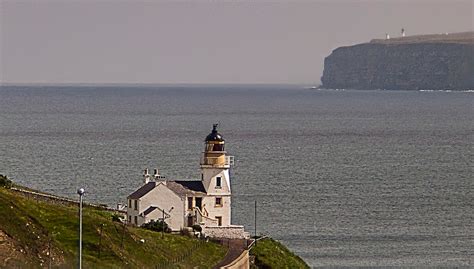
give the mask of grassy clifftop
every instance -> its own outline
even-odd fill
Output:
[[[218,244],[205,242],[183,236],[167,234],[162,239],[160,233],[154,232],[139,228],[125,226],[118,222],[112,221],[112,213],[85,206],[83,222],[83,262],[84,268],[158,268],[210,268],[221,260],[226,254],[226,248]],[[47,268],[51,262],[53,268],[77,268],[78,225],[77,206],[68,206],[28,198],[9,189],[0,188],[0,268]]]
[[[257,242],[257,243],[251,250],[251,255],[255,255],[255,264],[256,268],[278,268],[299,269],[297,268],[305,269],[309,267],[301,258],[291,252],[285,246],[278,242],[270,238],[266,238]]]
[[[78,208],[77,204],[68,205],[50,200],[37,199],[10,189],[13,183],[0,174],[0,268],[77,268],[78,236]],[[123,225],[121,222],[113,221],[113,213],[103,209],[85,206],[83,210],[83,268],[211,268],[217,264],[227,255],[228,247],[217,244],[179,235],[165,233],[163,239],[161,233],[140,228]],[[268,238],[261,241],[251,250],[251,254],[255,256],[255,264],[251,268],[309,268],[301,259],[292,253],[280,243]]]

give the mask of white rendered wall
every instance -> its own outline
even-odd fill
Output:
[[[227,226],[231,225],[231,197],[229,196],[208,196],[203,199],[204,206],[206,210],[209,214],[208,216],[213,219],[215,219],[217,215],[222,217],[222,226]],[[216,201],[216,197],[220,197],[222,202],[221,201],[222,206],[216,206],[215,199]]]
[[[203,184],[206,190],[208,195],[230,195],[231,191],[229,169],[215,168],[202,168],[203,180]],[[221,176],[221,187],[216,189],[216,178]]]
[[[165,213],[169,214],[171,217],[164,220],[173,231],[179,231],[185,225],[184,220],[184,201],[177,195],[172,191],[166,187],[163,183],[159,183],[155,188],[139,199],[139,204],[138,211],[132,210],[130,215],[132,215],[132,224],[133,222],[133,216],[137,215],[137,212],[141,213],[151,206],[155,206],[165,210]],[[162,213],[161,212],[158,214],[158,218],[155,218],[155,212],[151,216],[145,219],[138,217],[138,226],[142,225],[144,222],[148,222],[152,219],[156,219],[161,218]],[[132,202],[132,208],[134,206]]]

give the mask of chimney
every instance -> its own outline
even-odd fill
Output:
[[[165,177],[160,175],[159,172],[159,170],[158,169],[154,169],[154,175],[153,175],[155,180],[162,179],[166,178]]]
[[[147,184],[150,180],[150,176],[148,170],[148,169],[147,167],[144,171],[143,178],[144,176],[144,183]]]

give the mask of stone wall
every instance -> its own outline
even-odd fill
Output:
[[[432,41],[426,42],[383,41],[367,43],[346,47],[337,48],[329,56],[325,58],[323,75],[321,79],[323,88],[340,89],[378,89],[401,90],[474,90],[474,42],[453,43]]]
[[[249,233],[244,231],[244,226],[237,225],[234,225],[230,226],[203,226],[202,229],[202,233],[206,236],[212,238],[216,238],[237,239],[249,239],[250,237]]]

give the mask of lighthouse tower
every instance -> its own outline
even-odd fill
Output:
[[[201,160],[201,179],[207,194],[210,199],[207,199],[211,204],[206,206],[209,213],[209,217],[216,218],[219,222],[219,226],[227,226],[231,224],[231,185],[229,169],[233,164],[233,156],[227,156],[225,149],[225,142],[221,134],[217,130],[218,124],[214,124],[212,131],[205,139],[205,148]]]

